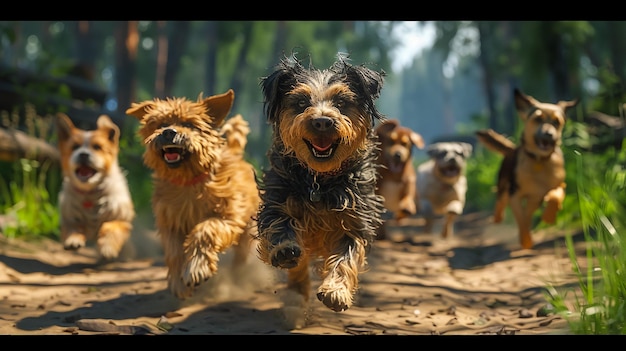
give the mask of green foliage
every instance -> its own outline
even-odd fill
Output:
[[[561,291],[553,286],[548,287],[549,294],[548,299],[568,321],[571,330],[576,334],[592,334],[596,335],[613,334],[626,335],[626,305],[624,299],[626,292],[626,236],[624,218],[626,199],[625,185],[626,175],[626,147],[621,150],[611,150],[601,155],[575,153],[575,182],[576,198],[586,244],[586,262],[578,262],[572,237],[565,238],[573,271],[578,280],[580,292],[570,289]],[[567,300],[568,294],[574,294],[573,298],[575,302],[574,307],[569,307]]]
[[[2,223],[2,233],[8,237],[35,237],[44,236],[54,238],[59,237],[59,218],[56,205],[56,197],[51,197],[48,189],[47,174],[55,174],[50,171],[50,164],[41,164],[37,161],[25,159],[12,163],[14,174],[10,180],[3,176],[0,180],[0,209],[4,216]]]
[[[485,149],[481,146],[477,145],[472,156],[468,159],[466,171],[467,176],[468,188],[466,199],[466,212],[486,210],[490,212],[495,203],[496,196],[495,187],[497,180],[497,175],[502,159],[500,155]]]

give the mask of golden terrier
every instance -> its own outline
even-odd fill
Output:
[[[102,260],[112,260],[118,258],[123,247],[130,237],[135,213],[126,178],[118,163],[120,129],[107,115],[101,115],[97,120],[97,128],[93,130],[78,129],[67,115],[59,113],[57,118],[58,147],[60,155],[63,177],[62,187],[59,196],[61,231],[61,239],[66,250],[77,250],[85,246],[90,241],[95,240]]]
[[[358,276],[366,266],[366,254],[376,235],[384,210],[383,197],[375,193],[377,173],[375,136],[373,130],[374,122],[384,118],[378,111],[374,102],[379,96],[383,83],[384,72],[376,72],[364,66],[354,66],[348,63],[348,58],[340,55],[328,70],[303,67],[296,57],[283,58],[272,73],[261,80],[266,116],[273,129],[272,143],[268,151],[270,168],[265,170],[260,186],[262,204],[258,215],[259,239],[258,252],[261,260],[275,267],[287,269],[287,289],[296,293],[297,304],[305,306],[310,295],[310,263],[315,261],[322,281],[317,290],[317,298],[330,309],[337,312],[346,310],[351,306],[358,287]]]
[[[497,188],[497,199],[494,214],[494,223],[502,222],[505,208],[509,205],[518,225],[520,245],[524,249],[531,249],[533,245],[531,233],[532,219],[535,212],[545,203],[542,219],[545,223],[555,223],[557,212],[561,209],[565,196],[565,162],[561,147],[562,133],[566,120],[566,113],[578,104],[578,99],[567,101],[560,101],[555,104],[541,102],[515,88],[514,93],[516,110],[524,125],[520,144],[516,145],[504,136],[490,129],[476,131],[478,140],[491,150],[502,154],[504,158],[499,169]]]
[[[250,254],[252,238],[256,233],[256,224],[254,220],[260,201],[254,167],[244,159],[244,151],[249,131],[249,124],[239,115],[226,120],[234,99],[233,89],[221,94],[203,98],[201,93],[196,102],[183,98],[156,99],[133,104],[126,112],[140,120],[139,134],[146,147],[143,157],[145,165],[153,170],[154,192],[152,198],[152,206],[158,232],[163,246],[165,262],[168,269],[168,287],[176,297],[183,299],[191,297],[196,286],[212,277],[218,270],[219,254],[234,246],[233,268],[241,267]]]

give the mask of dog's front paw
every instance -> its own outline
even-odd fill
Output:
[[[184,284],[188,287],[196,287],[213,276],[217,271],[217,266],[218,258],[216,253],[205,253],[201,254],[199,253],[189,258],[182,272],[181,278]]]
[[[331,289],[327,287],[320,287],[317,294],[317,298],[325,305],[332,310],[336,312],[341,312],[347,310],[351,306],[352,302],[352,295],[349,290],[342,286],[336,286]]]
[[[272,266],[276,267],[285,268],[292,268],[296,266],[300,257],[302,252],[300,246],[296,242],[290,241],[283,242],[274,249],[271,255],[271,262]]]
[[[86,243],[86,239],[84,235],[83,234],[73,233],[66,238],[64,242],[64,249],[67,250],[77,250],[80,248],[85,247]]]

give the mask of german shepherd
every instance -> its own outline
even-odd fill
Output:
[[[523,249],[531,249],[533,245],[531,234],[532,218],[535,211],[545,203],[541,219],[546,223],[553,224],[565,198],[565,175],[564,158],[561,148],[562,133],[566,120],[566,113],[578,103],[579,99],[568,101],[560,101],[555,104],[541,102],[515,88],[514,95],[516,110],[524,125],[520,144],[517,145],[502,135],[490,129],[476,131],[477,139],[488,148],[504,156],[498,175],[497,194],[494,217],[494,223],[500,223],[503,219],[503,212],[507,205],[510,207],[518,227],[520,243]]]

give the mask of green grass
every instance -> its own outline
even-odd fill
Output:
[[[56,193],[52,197],[49,191],[50,183],[47,177],[56,173],[46,164],[41,164],[36,160],[21,159],[12,164],[13,176],[9,181],[4,177],[0,178],[0,209],[3,213],[2,232],[8,238],[23,237],[37,237],[42,236],[54,238],[59,238],[59,217],[57,211]]]
[[[626,333],[626,244],[623,213],[626,197],[625,186],[626,172],[624,168],[626,157],[626,147],[618,152],[610,151],[602,155],[584,155],[580,153],[575,154],[574,186],[576,191],[575,198],[585,240],[585,262],[579,262],[571,236],[565,238],[573,273],[578,279],[578,289],[568,289],[562,290],[549,285],[547,299],[568,322],[571,330],[574,334],[609,335],[621,335]],[[573,305],[567,302],[573,300]]]

